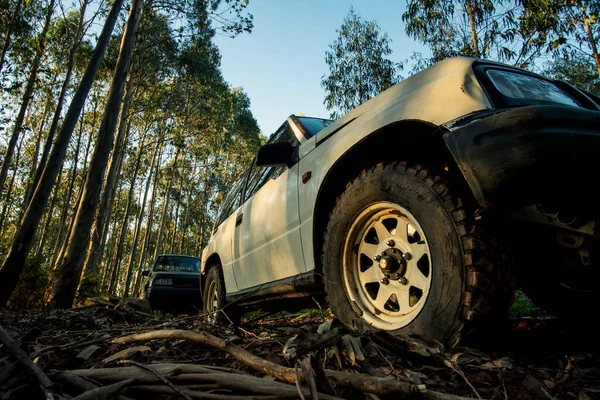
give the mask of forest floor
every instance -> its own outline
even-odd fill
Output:
[[[554,319],[541,313],[513,316],[510,330],[503,339],[486,345],[485,350],[461,347],[448,350],[436,342],[416,337],[395,338],[382,333],[357,336],[349,333],[325,311],[309,310],[295,314],[279,313],[271,315],[257,312],[244,316],[240,330],[210,326],[203,315],[175,316],[148,313],[139,303],[97,298],[86,305],[72,310],[32,313],[3,311],[0,315],[0,398],[5,399],[180,399],[246,399],[313,398],[376,399],[408,398],[439,399],[477,398],[482,399],[600,399],[600,347],[594,334],[569,333]]]

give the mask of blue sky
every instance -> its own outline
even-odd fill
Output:
[[[325,52],[337,37],[336,29],[340,27],[351,6],[363,20],[376,20],[382,32],[386,32],[392,41],[391,47],[394,53],[389,57],[395,62],[405,60],[415,51],[427,53],[422,46],[406,36],[401,18],[406,6],[406,1],[390,0],[250,0],[248,11],[254,15],[254,28],[251,34],[243,34],[233,39],[218,36],[215,41],[221,52],[223,77],[234,87],[242,86],[251,99],[251,109],[264,135],[269,136],[291,114],[303,113],[308,116],[328,117],[329,113],[323,105],[324,92],[320,85],[321,78],[328,70],[325,60]]]

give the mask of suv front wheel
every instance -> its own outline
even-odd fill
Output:
[[[359,330],[363,327],[408,334],[422,334],[453,346],[464,340],[478,336],[484,329],[489,332],[505,317],[512,302],[514,281],[511,258],[500,248],[498,239],[488,240],[481,227],[477,226],[461,200],[452,194],[447,182],[439,175],[419,166],[409,167],[402,163],[378,165],[361,173],[359,177],[347,186],[330,215],[325,237],[322,257],[327,295],[333,314],[351,329]]]

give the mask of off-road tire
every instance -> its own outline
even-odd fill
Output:
[[[322,259],[326,293],[333,314],[350,329],[383,329],[365,321],[363,308],[351,301],[344,282],[344,268],[352,268],[344,263],[344,245],[354,220],[375,203],[397,204],[413,216],[424,232],[430,251],[430,287],[421,309],[409,323],[397,329],[385,329],[394,334],[421,334],[440,341],[450,347],[467,342],[473,343],[485,335],[499,331],[499,327],[505,326],[509,308],[514,300],[515,278],[512,258],[498,239],[489,237],[482,222],[475,219],[472,212],[454,192],[449,181],[442,174],[421,166],[408,166],[403,162],[386,164],[382,163],[364,171],[350,183],[339,197],[331,213],[324,238]]]
[[[209,323],[228,325],[232,322],[236,322],[234,318],[232,318],[235,314],[233,305],[226,306],[226,292],[223,274],[220,265],[215,265],[210,267],[205,279],[205,283],[203,291],[202,308],[204,313],[208,315]]]

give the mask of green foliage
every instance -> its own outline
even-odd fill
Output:
[[[504,8],[504,2],[488,0],[483,1],[463,0],[408,0],[406,12],[402,15],[402,19],[406,24],[406,33],[428,47],[432,54],[430,64],[446,58],[459,55],[484,58],[494,58],[498,60],[506,60],[513,56],[513,51],[508,47],[504,45],[510,33],[507,29],[508,23],[513,16],[513,10]],[[496,12],[501,9],[501,13]]]
[[[538,307],[521,291],[517,290],[515,293],[515,301],[512,306],[509,310],[510,317],[516,319],[516,318],[533,317],[543,315],[546,313]]]
[[[379,26],[373,21],[363,21],[351,8],[338,31],[338,37],[325,53],[325,59],[330,72],[322,78],[321,84],[326,93],[324,104],[331,113],[331,119],[339,117],[393,85],[397,79],[396,74],[397,66],[387,58],[392,52],[389,46],[391,41],[386,33],[381,34]]]
[[[590,92],[598,96],[600,95],[600,76],[597,71],[593,62],[587,57],[575,54],[570,57],[568,54],[561,57],[557,57],[547,64],[544,74],[555,79],[565,81]]]

